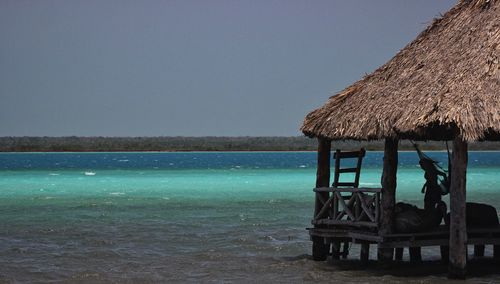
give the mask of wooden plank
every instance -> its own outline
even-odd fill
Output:
[[[379,243],[379,248],[393,248],[416,247],[437,246],[447,245],[449,241],[448,239],[430,239],[426,240],[413,240],[391,241],[383,241]]]
[[[395,260],[398,261],[402,261],[403,259],[404,248],[402,247],[398,248],[396,248],[395,251]]]
[[[447,231],[445,226],[441,227],[437,229],[432,231],[417,233],[395,233],[384,235],[382,236],[387,239],[392,238],[404,238],[417,237],[442,236],[446,236],[450,235],[448,229]]]
[[[482,257],[484,256],[485,246],[486,245],[474,245],[474,256],[477,257]]]
[[[314,218],[314,220],[317,220],[323,217],[324,217],[325,214],[324,213],[328,211],[330,209],[330,205],[333,200],[333,195],[326,201],[328,202],[324,203],[322,208]]]
[[[381,215],[379,234],[382,235],[387,235],[392,233],[394,209],[395,205],[395,193],[397,181],[396,180],[398,160],[398,140],[396,139],[386,138],[384,146],[383,171],[381,180],[382,188]],[[384,249],[379,246],[378,255],[380,260],[389,262],[393,260],[393,249]]]
[[[316,236],[326,238],[332,238],[337,239],[350,238],[347,234],[347,233],[338,232],[332,233],[334,232],[310,232],[310,236]]]
[[[323,138],[318,138],[317,172],[316,181],[316,187],[325,187],[329,186],[330,182],[330,161],[331,141],[327,139]],[[313,259],[318,261],[325,260],[329,252],[330,245],[325,244],[324,238],[318,237],[313,237],[312,252]],[[326,214],[321,210],[325,207],[328,207],[320,201],[329,199],[329,192],[316,192],[314,216],[316,218],[328,217],[328,210],[326,210]]]
[[[376,195],[378,194],[368,194],[364,192],[360,191],[359,193],[363,195],[365,201],[368,206],[373,206],[372,211],[375,209]]]
[[[381,241],[380,237],[373,235],[361,233],[357,233],[351,232],[353,233],[349,233],[349,235],[353,240],[353,242],[357,243],[361,243],[367,241],[374,243],[377,243]]]
[[[324,205],[327,201],[328,200],[325,200],[325,195],[321,194],[317,194],[317,198],[320,203],[320,204]],[[327,199],[328,197],[328,195],[326,195]]]
[[[332,194],[332,195],[334,198],[332,206],[333,214],[332,213],[332,218],[335,219],[337,218],[339,213],[338,205],[339,201],[338,203],[338,197],[336,195]]]
[[[449,262],[449,249],[448,245],[443,245],[439,247],[441,248],[440,249],[441,261],[444,264],[448,264]]]
[[[357,168],[341,168],[343,169],[339,169],[338,172],[341,173],[355,173],[357,172]]]
[[[382,188],[364,188],[366,187],[358,188],[347,188],[329,187],[320,187],[312,189],[315,192],[338,192],[353,193],[357,192],[370,193],[378,193],[382,192]]]
[[[441,235],[439,234],[434,234],[432,235],[427,235],[426,238],[419,238],[415,236],[408,236],[405,238],[400,237],[398,238],[388,238],[385,236],[383,237],[383,241],[388,243],[393,242],[408,242],[415,241],[413,242],[422,241],[430,241],[431,244],[433,240],[437,240],[436,243],[440,243],[439,239],[440,240],[449,240],[448,234]],[[475,245],[493,245],[500,244],[500,238],[493,238],[486,237],[482,238],[469,238],[466,244]]]
[[[490,228],[468,228],[467,231],[468,234],[472,234],[489,233],[500,234],[500,227],[494,227]]]
[[[363,158],[365,154],[364,148],[362,151],[343,151],[337,150],[335,154],[334,155],[334,159],[343,158],[355,158],[360,157],[361,154]]]
[[[448,275],[449,278],[464,279],[466,274],[467,253],[466,208],[466,179],[467,157],[467,143],[461,140],[462,139],[458,137],[453,140],[453,154],[452,158],[453,172],[451,177],[450,200],[450,224],[449,255],[450,259]]]
[[[349,196],[347,195],[343,196],[344,198],[344,200],[348,200],[348,204],[349,208],[351,208],[355,205],[356,201],[356,199],[355,194],[350,194]],[[340,192],[336,192],[339,193],[340,195]]]
[[[354,183],[356,184],[355,187],[357,187],[359,186],[359,182],[361,169],[363,157],[365,156],[365,150],[363,147],[359,152],[359,154],[356,169],[355,179]]]
[[[468,238],[467,243],[467,244],[480,245],[500,245],[500,238],[491,238],[486,237],[482,238]]]
[[[415,263],[421,262],[422,260],[421,251],[421,247],[409,247],[410,262]]]
[[[314,261],[323,261],[327,259],[329,252],[330,244],[326,243],[324,238],[315,236],[311,236],[312,242],[313,242],[312,247],[312,257]]]
[[[349,253],[349,241],[344,241],[342,247],[343,248],[341,254],[342,258],[345,259],[346,259]]]
[[[318,148],[317,165],[316,188],[328,187],[330,183],[330,161],[331,141],[327,139],[322,138],[318,138]],[[327,200],[329,196],[328,197],[328,192],[316,192],[315,209],[314,216],[318,216],[318,212],[319,213],[323,207],[323,205],[320,200]],[[320,217],[326,217],[325,215]]]
[[[342,220],[321,219],[319,219],[314,221],[314,224],[333,225],[339,225],[355,227],[364,227],[377,228],[377,224],[372,222],[362,221]]]
[[[353,182],[337,182],[335,185],[338,187],[343,187],[341,186],[350,187],[354,187],[357,185]]]
[[[335,164],[334,179],[333,186],[338,186],[340,175],[339,168],[340,170],[340,160],[339,156],[341,152],[338,148],[334,154]]]
[[[339,237],[346,238],[350,238],[349,234],[350,233],[344,230],[323,230],[315,228],[311,228],[309,231],[310,235],[319,236],[330,238]]]
[[[348,232],[352,231],[345,228],[340,228],[336,227],[338,228],[305,228],[311,232],[333,232],[337,233],[339,232],[346,233],[350,233]]]
[[[335,194],[332,194],[333,198],[332,207],[332,214],[330,215],[332,219],[337,219],[337,217],[339,214],[339,200]]]
[[[342,220],[342,218],[346,215],[345,211],[341,211],[339,210],[338,214],[334,220]]]
[[[332,259],[339,259],[340,257],[340,250],[341,242],[336,240],[332,242]]]
[[[348,215],[351,220],[355,220],[355,218],[353,214],[350,210],[349,206],[347,206],[347,205],[342,197],[339,192],[334,192],[334,195],[336,195],[338,199],[340,204],[342,205],[344,213]],[[351,205],[351,200],[349,200],[349,204]]]
[[[355,199],[354,206],[354,211],[355,219],[356,221],[360,221],[361,212],[362,212],[360,204],[359,195],[357,194],[353,194],[352,197],[353,198]]]
[[[327,237],[325,238],[328,243],[332,243],[336,241],[343,242],[350,242],[352,239],[349,237]]]
[[[368,243],[362,243],[361,245],[360,256],[360,260],[362,264],[367,264],[369,260],[369,254],[370,244]]]
[[[357,217],[357,221],[360,221],[364,219],[362,218],[368,217],[364,211],[362,211],[360,215]]]
[[[380,248],[393,248],[416,247],[438,246],[442,247],[443,251],[448,250],[449,240],[448,235],[436,235],[429,239],[419,239],[409,236],[405,239],[397,239],[391,240],[385,239],[377,235],[376,233],[362,230],[363,227],[357,227],[360,229],[354,229],[354,227],[341,229],[337,227],[336,229],[328,228],[308,228],[310,234],[324,237],[337,238],[335,239],[343,238],[342,241],[351,238],[353,242],[358,243],[369,242],[374,243],[378,243]],[[476,238],[472,239],[469,239],[469,244],[482,244],[489,245],[493,244],[496,252],[496,256],[500,258],[500,238]],[[324,224],[332,223],[331,220],[321,220]],[[346,221],[338,222],[339,225],[344,225]]]
[[[375,216],[372,213],[369,209],[366,203],[365,202],[365,195],[361,192],[359,192],[357,193],[359,202],[364,212],[372,222],[376,222]]]

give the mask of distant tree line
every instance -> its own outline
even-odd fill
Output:
[[[303,136],[299,137],[80,137],[73,136],[69,137],[0,137],[0,152],[80,152],[101,151],[105,152],[116,151],[315,151],[317,147],[316,139],[311,139]],[[347,150],[364,147],[368,150],[383,150],[383,141],[360,142],[352,141],[334,141],[331,148]],[[500,150],[500,142],[481,142],[471,144],[469,150]],[[423,150],[442,150],[446,149],[444,142],[425,142],[420,144]],[[402,141],[399,150],[413,150],[412,144],[408,141]]]

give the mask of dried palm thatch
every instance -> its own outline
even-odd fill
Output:
[[[301,128],[304,134],[336,140],[343,139],[370,140],[391,137],[407,138],[421,140],[444,140],[459,136],[465,141],[492,140],[500,140],[500,0],[470,0],[461,1],[441,18],[436,20],[413,41],[388,62],[372,73],[330,98],[326,104],[308,114]]]

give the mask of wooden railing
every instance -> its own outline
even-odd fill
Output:
[[[379,224],[380,214],[380,200],[381,188],[348,188],[322,187],[313,189],[316,194],[316,202],[320,202],[321,208],[315,215],[312,223],[315,225],[333,225],[377,228]],[[325,198],[327,192],[327,198]]]

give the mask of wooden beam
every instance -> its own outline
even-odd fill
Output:
[[[369,259],[369,252],[370,244],[367,242],[363,242],[361,245],[360,255],[360,259],[362,264],[365,265],[368,263]]]
[[[365,150],[363,149],[360,150],[362,151],[345,151],[341,152],[340,150],[337,150],[334,155],[335,160],[336,159],[341,158],[353,158],[364,157],[365,155]]]
[[[395,260],[398,261],[402,261],[403,259],[404,248],[402,247],[398,248],[396,248],[395,251]]]
[[[323,203],[323,207],[314,217],[315,222],[317,220],[322,219],[324,219],[320,217],[322,217],[326,214],[323,214],[328,210],[330,209],[332,201],[333,201],[335,196],[333,194],[327,201]],[[318,200],[323,198],[322,196],[318,196],[317,198],[317,202]]]
[[[350,219],[354,221],[356,219],[354,215],[351,211],[350,208],[355,201],[356,196],[354,195],[352,195],[347,204],[346,204],[344,199],[342,197],[339,192],[334,192],[333,194],[336,196],[343,208],[343,211],[347,214]]]
[[[331,141],[323,138],[318,138],[318,146],[317,167],[316,188],[329,187],[330,183],[330,161]],[[316,217],[321,210],[323,206],[319,199],[328,200],[329,198],[329,192],[316,192],[315,212],[314,215]]]
[[[421,247],[409,247],[409,250],[410,262],[414,263],[418,263],[422,261],[421,251]]]
[[[321,220],[314,220],[313,223],[315,225],[338,225],[343,226],[362,227],[377,228],[377,224],[372,222],[367,221],[363,221],[343,220],[319,219]]]
[[[461,279],[465,278],[466,272],[467,246],[466,215],[466,185],[467,151],[467,143],[460,138],[455,138],[453,142],[452,170],[450,194],[450,229],[449,252],[449,268],[448,277]]]
[[[346,192],[352,193],[356,192],[371,193],[377,193],[382,191],[382,189],[380,188],[363,188],[365,187],[357,188],[346,188],[328,187],[323,187],[319,188],[316,188],[312,190],[315,192],[336,192],[334,191],[343,192],[343,193]]]
[[[484,257],[485,247],[485,245],[474,245],[474,256],[477,257]]]
[[[356,168],[355,181],[354,181],[356,185],[355,186],[355,187],[359,187],[359,182],[361,169],[362,161],[364,159],[362,159],[365,155],[365,149],[363,148],[359,151],[359,155]]]
[[[385,138],[383,165],[383,171],[381,181],[382,188],[381,211],[381,215],[379,235],[383,236],[392,233],[394,208],[395,204],[396,179],[398,160],[398,139]],[[394,249],[390,248],[378,248],[378,256],[381,261],[392,261],[393,259]]]
[[[340,174],[340,162],[341,158],[339,157],[341,152],[339,149],[337,149],[334,155],[335,160],[335,164],[334,179],[333,185],[336,187],[338,186]]]
[[[363,210],[363,214],[364,212],[372,222],[376,222],[377,221],[372,213],[368,207],[365,200],[365,196],[362,192],[358,192],[357,194],[358,196],[358,200]],[[375,206],[376,208],[376,205]]]
[[[393,248],[420,247],[437,246],[446,245],[450,242],[448,238],[446,239],[433,239],[411,240],[406,240],[384,241],[378,244],[379,248]]]
[[[494,258],[498,260],[499,258],[500,260],[500,245],[494,245],[493,248],[493,254]]]
[[[330,179],[330,161],[331,141],[323,138],[318,138],[318,147],[317,168],[316,187],[329,187]],[[330,250],[330,245],[323,237],[313,237],[312,239],[313,243],[312,248],[313,260],[318,261],[326,260]],[[315,218],[327,217],[329,210],[321,211],[324,204],[322,201],[329,199],[329,192],[315,192],[315,209],[314,214]],[[322,215],[319,215],[320,211]],[[314,226],[317,227],[316,223]]]
[[[449,264],[449,248],[446,244],[446,246],[442,245],[441,247],[440,245],[441,262],[444,264]]]
[[[338,240],[334,240],[331,245],[332,247],[331,255],[333,260],[337,260],[340,259],[341,249],[341,242]]]

